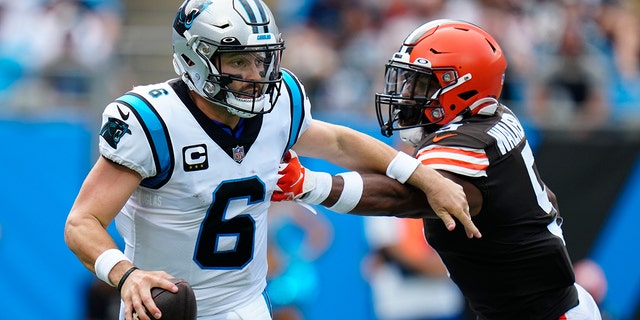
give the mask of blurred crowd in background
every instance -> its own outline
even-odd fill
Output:
[[[385,63],[406,35],[417,26],[431,19],[450,18],[466,20],[480,25],[497,38],[506,53],[509,64],[502,101],[512,108],[526,123],[543,128],[583,129],[640,127],[640,0],[266,0],[276,15],[286,43],[283,66],[294,71],[305,83],[316,113],[335,113],[374,116],[373,93],[380,89]],[[156,56],[163,56],[155,66],[172,78],[170,38],[170,26],[173,15],[180,1],[70,0],[0,0],[0,112],[5,113],[32,114],[56,108],[89,108],[97,113],[108,102],[138,82],[135,62],[127,58],[132,46],[147,47]],[[136,12],[128,8],[147,4],[146,12],[156,13],[154,25],[147,29],[136,28]],[[144,41],[145,30],[153,30],[154,42]],[[139,44],[128,42],[134,32],[141,34]],[[153,11],[154,7],[168,8],[164,11]],[[158,82],[166,79],[158,78],[147,82]],[[145,52],[145,48],[138,48],[136,52]]]
[[[105,100],[95,100],[96,92],[109,85],[116,77],[111,66],[118,63],[118,40],[122,31],[122,5],[119,0],[0,0],[0,108],[4,113],[35,114],[61,108],[86,108],[94,103],[105,104]]]

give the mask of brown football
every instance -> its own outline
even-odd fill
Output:
[[[161,320],[195,320],[197,315],[197,306],[194,291],[186,280],[182,279],[170,279],[179,289],[177,293],[173,293],[169,291],[159,288],[152,288],[151,292],[155,303],[162,313]],[[148,312],[148,316],[153,318]]]

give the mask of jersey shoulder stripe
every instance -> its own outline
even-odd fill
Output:
[[[419,149],[417,154],[424,162],[428,160],[432,167],[436,166],[440,169],[450,171],[472,177],[486,177],[489,165],[500,161],[525,141],[524,132],[517,119],[507,107],[499,105],[493,115],[472,117],[461,122],[448,125],[424,138],[423,146]],[[442,159],[450,159],[456,161],[447,161]]]
[[[155,176],[146,178],[141,182],[141,185],[150,188],[157,189],[161,187],[170,179],[174,164],[173,150],[166,125],[151,103],[143,97],[133,92],[130,92],[115,100],[129,107],[138,120],[144,130],[152,150],[157,173]]]
[[[489,159],[484,149],[479,149],[462,147],[458,147],[434,145],[430,145],[423,148],[418,151],[417,158],[424,164],[434,169],[444,170],[466,176],[475,177],[482,177],[487,176],[486,170],[489,166]]]
[[[291,124],[288,142],[283,154],[291,148],[296,142],[301,130],[305,115],[304,106],[305,95],[302,86],[297,78],[289,71],[283,68],[282,71],[284,84],[289,94],[290,99],[291,117]]]

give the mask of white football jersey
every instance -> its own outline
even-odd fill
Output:
[[[228,312],[261,295],[266,286],[267,260],[267,212],[277,179],[278,165],[283,155],[306,129],[311,121],[310,107],[302,85],[289,71],[283,69],[283,80],[277,104],[271,113],[243,119],[242,132],[236,136],[205,116],[189,98],[187,86],[180,80],[175,79],[159,84],[137,87],[108,105],[104,111],[99,148],[101,155],[140,173],[144,180],[116,217],[116,225],[126,244],[125,253],[138,267],[147,270],[163,270],[177,277],[186,279],[194,289],[198,304],[198,315],[203,316]]]

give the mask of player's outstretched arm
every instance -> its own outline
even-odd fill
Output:
[[[461,186],[445,179],[434,170],[425,166],[421,166],[419,161],[403,152],[399,152],[386,144],[370,136],[344,126],[335,125],[321,121],[314,120],[307,129],[300,137],[293,148],[302,155],[324,159],[343,168],[360,172],[368,172],[382,174],[397,180],[402,184],[406,182],[419,188],[426,195],[436,214],[442,219],[449,229],[455,228],[455,216],[463,225],[468,235],[479,237],[480,234],[470,217],[468,204]],[[342,176],[355,183],[346,187],[341,198],[350,199],[361,195],[361,178],[353,173],[349,173]],[[340,207],[331,209],[338,212]]]
[[[360,199],[353,209],[347,213],[351,214],[365,216],[393,216],[403,218],[438,218],[429,203],[423,192],[419,189],[410,185],[401,184],[396,180],[383,175],[371,173],[362,173],[363,186],[362,195]],[[331,191],[327,198],[320,204],[329,208],[334,205],[342,194],[345,180],[341,175],[332,176],[332,182]]]
[[[449,230],[453,230],[456,225],[455,219],[459,220],[465,229],[468,237],[481,237],[480,233],[471,220],[465,192],[467,188],[442,176],[438,172],[421,165],[409,179],[426,179],[434,183],[428,186],[430,194],[408,184],[403,184],[383,174],[348,172],[333,176],[323,172],[315,172],[303,167],[293,152],[284,157],[280,169],[280,175],[277,187],[272,197],[273,201],[296,200],[311,204],[320,204],[335,212],[363,215],[372,215],[393,216],[411,218],[437,217],[443,220]],[[475,214],[480,209],[474,197],[473,209]],[[465,207],[454,208],[450,206],[462,203]],[[462,212],[451,217],[448,212]],[[425,178],[424,174],[435,174],[435,176]]]

